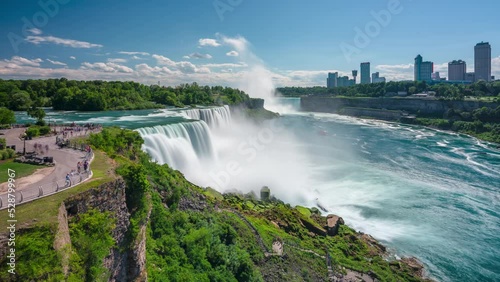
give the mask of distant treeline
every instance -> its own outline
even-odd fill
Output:
[[[134,82],[104,81],[79,81],[62,79],[32,80],[0,80],[0,106],[17,111],[24,111],[33,106],[40,107],[52,107],[56,110],[76,110],[87,111],[124,110],[158,108],[165,106],[175,106],[180,107],[193,104],[200,105],[233,104],[248,100],[249,96],[240,90],[221,86],[200,86],[195,83],[182,85],[175,87],[163,87],[156,85],[149,86]]]
[[[415,94],[427,91],[432,91],[436,92],[436,96],[446,99],[459,100],[463,100],[466,96],[485,97],[483,96],[500,97],[500,81],[490,82],[481,81],[471,84],[448,84],[444,83],[429,85],[425,82],[408,81],[392,82],[383,83],[359,84],[347,87],[328,88],[319,86],[313,87],[287,87],[279,88],[276,90],[284,96],[324,95],[332,95],[356,97],[381,97],[396,93],[400,91],[405,91],[409,94]]]

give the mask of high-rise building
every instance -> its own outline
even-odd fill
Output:
[[[466,75],[466,64],[464,61],[460,60],[452,60],[454,61],[448,63],[448,80],[451,81],[465,81]]]
[[[373,83],[377,83],[386,82],[386,81],[385,77],[381,77],[379,76],[379,72],[376,72],[372,74],[372,77],[371,82]]]
[[[352,70],[352,73],[354,84],[356,84],[356,80],[358,73],[358,71],[356,70]]]
[[[474,51],[474,63],[475,81],[483,80],[486,81],[491,81],[491,45],[487,42],[482,42],[475,45]]]
[[[465,77],[465,81],[474,82],[475,80],[475,73],[473,72],[470,72],[466,73]]]
[[[337,87],[338,73],[339,72],[334,72],[336,73],[328,73],[327,84],[327,88],[333,88]]]
[[[415,58],[414,71],[414,80],[417,81],[431,81],[432,79],[433,67],[433,62],[427,61],[424,62],[422,57],[423,56],[419,55]]]
[[[360,68],[361,75],[361,79],[360,83],[363,84],[369,84],[370,82],[370,62],[362,62]]]

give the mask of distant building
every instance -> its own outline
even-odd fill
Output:
[[[371,78],[372,83],[377,83],[386,82],[386,81],[385,77],[381,77],[379,76],[379,72],[376,72],[372,74],[372,80]]]
[[[356,80],[358,73],[358,71],[356,70],[352,70],[352,73],[354,84],[356,84]]]
[[[465,81],[472,82],[476,81],[475,80],[475,73],[473,72],[469,72],[467,73],[466,73],[465,77]]]
[[[344,76],[342,77],[338,77],[337,82],[337,87],[344,87],[349,86],[349,78],[348,76]]]
[[[333,88],[337,87],[338,73],[339,72],[334,72],[336,73],[328,73],[327,84],[327,88]]]
[[[433,67],[433,62],[427,61],[424,62],[422,57],[423,56],[419,55],[415,58],[414,71],[414,80],[417,81],[431,81],[432,79]]]
[[[440,73],[438,72],[433,72],[431,75],[431,79],[434,80],[441,80]]]
[[[482,42],[475,45],[474,51],[474,65],[475,81],[483,80],[486,81],[491,81],[491,45],[487,42]]]
[[[347,76],[339,77],[338,72],[334,72],[336,73],[328,73],[327,84],[327,88],[344,87],[355,85],[355,77],[354,75],[354,79],[349,79],[349,77]],[[357,71],[353,71],[353,75],[356,74],[357,76]]]
[[[362,84],[369,84],[370,82],[370,63],[368,62],[362,62],[360,66],[361,77],[360,82]]]
[[[452,60],[454,61],[448,63],[448,80],[451,81],[465,81],[466,79],[466,62],[462,60]]]

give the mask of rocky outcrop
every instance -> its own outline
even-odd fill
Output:
[[[410,258],[403,258],[402,257],[401,262],[405,264],[410,268],[414,275],[418,276],[419,277],[424,277],[424,267],[422,263],[417,259],[413,257],[408,257]]]
[[[128,277],[133,278],[131,281],[140,282],[147,281],[146,260],[146,239],[147,235],[146,231],[147,227],[147,223],[149,220],[152,209],[152,205],[149,205],[147,214],[146,221],[141,223],[139,233],[135,241],[134,246],[130,252],[128,264],[129,267],[128,272]]]
[[[104,267],[110,271],[110,276],[109,281],[147,281],[146,264],[146,228],[149,217],[149,212],[146,220],[139,226],[140,230],[138,236],[134,239],[134,243],[130,244],[126,236],[130,226],[130,213],[127,207],[126,200],[126,184],[121,178],[116,181],[108,183],[69,198],[64,203],[64,207],[69,217],[84,213],[91,209],[96,209],[102,212],[108,211],[116,218],[116,225],[112,233],[116,246],[111,250],[109,255],[104,260]]]
[[[110,253],[104,260],[104,266],[110,271],[111,275],[109,281],[125,281],[130,280],[127,274],[128,265],[127,264],[129,253],[126,249],[126,239],[125,237],[129,227],[129,221],[130,215],[126,205],[126,196],[125,191],[126,185],[124,181],[120,179],[114,182],[107,183],[67,199],[64,203],[66,209],[69,217],[84,213],[91,209],[96,209],[102,212],[111,212],[116,220],[116,228],[111,232],[116,243],[116,247],[112,249]]]
[[[344,224],[344,220],[341,217],[331,214],[327,216],[326,221],[326,227],[327,233],[329,236],[333,236],[337,235],[339,230],[340,226]]]
[[[203,211],[208,208],[207,200],[205,195],[197,193],[192,194],[194,195],[188,195],[184,196],[179,200],[178,207],[179,210],[184,211],[190,210],[193,211]]]
[[[63,202],[60,206],[58,213],[58,228],[57,232],[55,236],[53,247],[57,251],[61,258],[61,262],[64,275],[68,275],[69,267],[69,263],[71,252],[71,240],[69,231],[67,211]]]
[[[302,218],[299,218],[300,221],[307,230],[313,234],[319,235],[322,236],[326,236],[327,232],[322,228],[312,221],[306,220]]]
[[[260,109],[264,109],[264,105],[265,101],[264,99],[256,98],[249,98],[251,99],[245,101],[238,104],[232,105],[229,106],[232,113],[233,113],[246,109],[251,109],[255,110]]]

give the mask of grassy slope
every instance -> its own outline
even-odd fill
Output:
[[[3,183],[8,181],[8,169],[13,169],[16,173],[16,179],[26,176],[30,175],[38,169],[43,168],[45,168],[45,166],[40,166],[28,164],[13,162],[13,160],[8,160],[0,163],[0,183]]]

